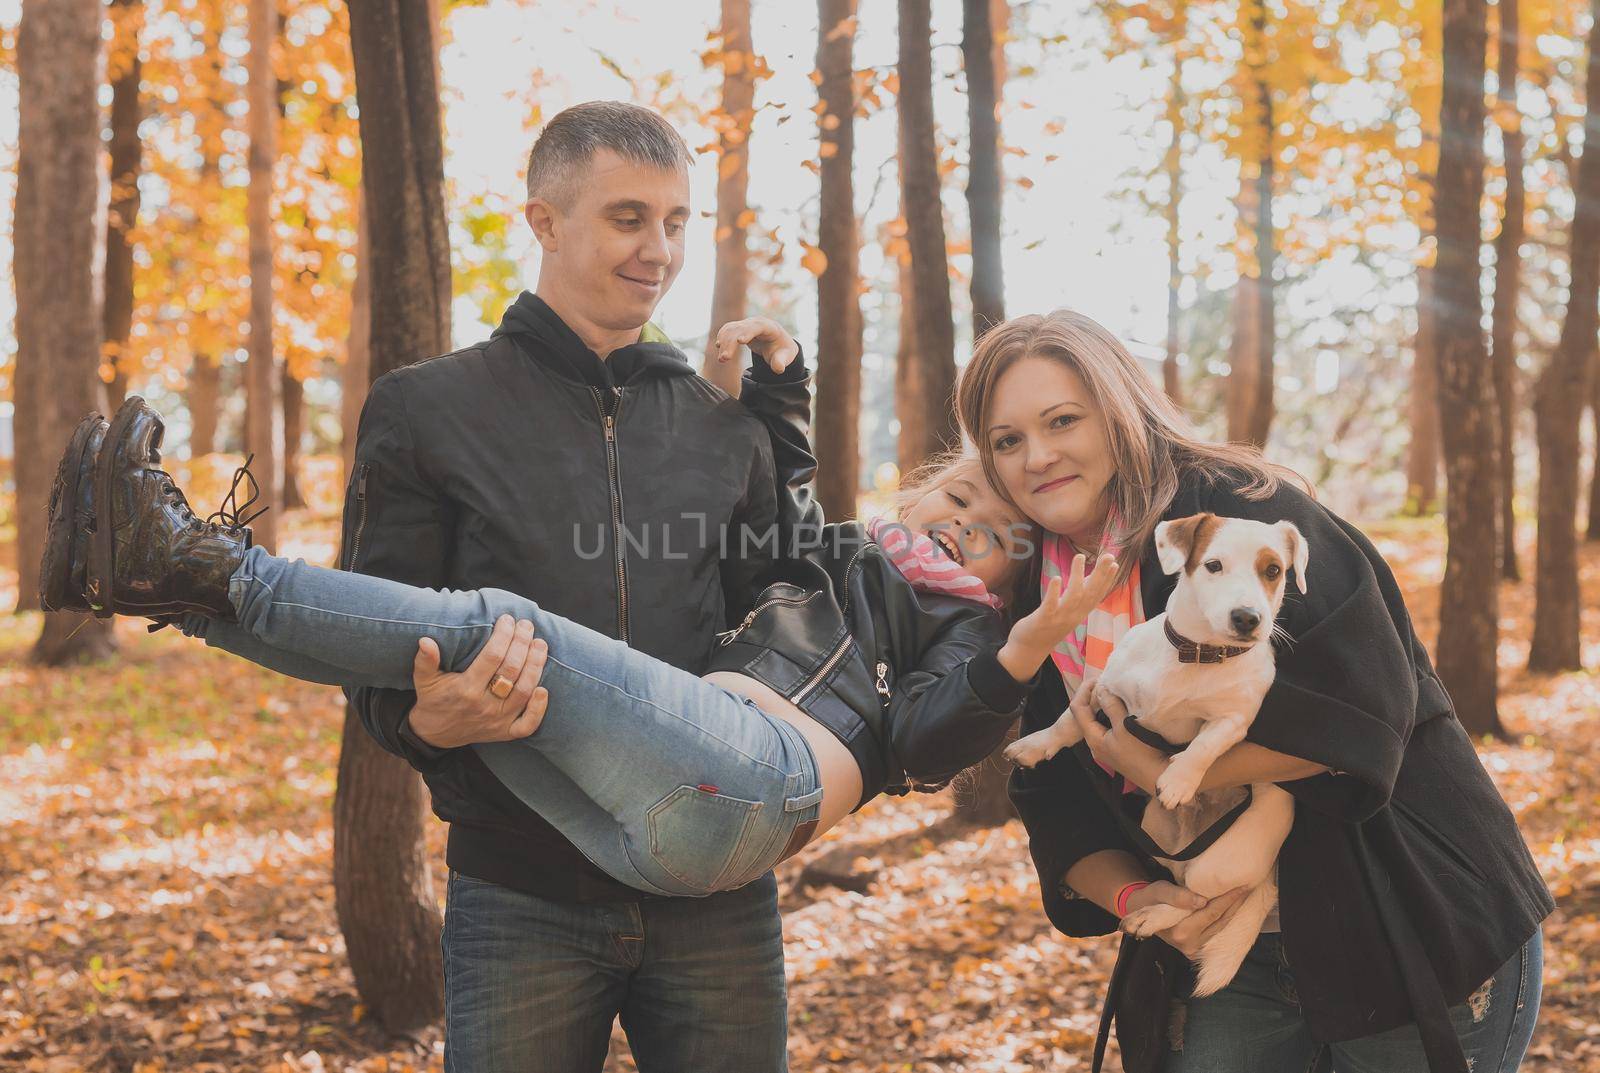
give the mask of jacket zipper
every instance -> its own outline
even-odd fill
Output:
[[[789,699],[798,707],[803,702],[842,660],[848,650],[852,639],[848,626],[849,587],[850,575],[866,546],[862,545],[851,558],[843,574],[844,598],[841,604],[841,615],[845,623],[844,637],[817,671],[810,676]]]
[[[749,628],[759,613],[769,607],[779,604],[792,604],[797,605],[808,601],[817,593],[812,593],[802,597],[777,597],[763,601],[750,611],[736,627],[716,634],[719,645],[724,647],[734,642],[740,634]]]
[[[356,498],[359,504],[358,521],[353,538],[349,563],[349,567],[353,570],[357,568],[360,543],[367,517],[367,483],[370,463],[360,466],[356,486]]]
[[[887,674],[890,666],[884,661],[878,661],[875,668],[877,676],[875,687],[881,699],[886,703],[890,700],[891,693],[887,681]]]
[[[618,604],[618,637],[626,644],[629,640],[628,596],[623,529],[623,505],[619,474],[619,462],[615,423],[622,398],[622,388],[613,386],[614,409],[607,414],[600,389],[591,387],[602,422],[606,447],[609,485],[611,496]]]

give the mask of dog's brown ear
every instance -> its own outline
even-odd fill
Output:
[[[1281,521],[1275,524],[1285,537],[1288,559],[1293,565],[1298,589],[1303,595],[1307,590],[1307,572],[1309,552],[1306,540],[1295,525],[1288,521]]]
[[[1212,516],[1206,512],[1183,518],[1161,522],[1154,531],[1154,540],[1159,563],[1166,574],[1178,573],[1189,560],[1196,536],[1202,524]]]

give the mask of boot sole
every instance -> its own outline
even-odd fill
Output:
[[[106,422],[98,412],[93,412],[79,423],[59,464],[53,487],[56,491],[51,504],[45,551],[40,565],[39,592],[41,605],[45,611],[88,611],[89,607],[81,592],[75,592],[71,584],[72,548],[78,532],[80,479],[84,471],[85,458],[95,432]]]
[[[116,515],[114,488],[116,466],[119,450],[128,428],[141,413],[150,408],[140,396],[130,396],[114,416],[104,437],[95,469],[94,490],[97,517],[95,529],[91,535],[88,560],[85,599],[96,617],[108,618],[113,616],[112,601]]]

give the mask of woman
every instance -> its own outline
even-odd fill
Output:
[[[1007,631],[998,608],[1026,557],[1015,544],[1020,527],[970,457],[947,460],[932,469],[897,523],[826,525],[796,559],[775,564],[782,574],[736,627],[724,633],[701,679],[504,591],[442,592],[278,558],[252,546],[242,524],[201,522],[160,463],[161,417],[134,396],[109,425],[96,414],[81,423],[58,469],[40,585],[43,603],[181,621],[186,633],[297,678],[347,686],[407,687],[419,645],[434,663],[466,668],[487,644],[501,656],[482,665],[482,686],[513,707],[518,740],[475,746],[499,780],[616,880],[657,895],[700,896],[748,883],[878,793],[945,779],[991,752],[1015,717],[1028,683],[1055,643],[1109,587],[1115,568],[1107,559],[1086,579],[1082,563]]]
[[[1167,1008],[1162,986],[1188,964],[1152,954],[1160,945],[1126,942],[1113,994],[1126,1069],[1185,1073],[1294,1073],[1319,1068],[1378,1073],[1452,1070],[1497,1073],[1516,1069],[1531,1037],[1540,995],[1541,922],[1554,906],[1507,809],[1479,762],[1415,634],[1391,570],[1365,537],[1244,447],[1202,443],[1116,338],[1082,314],[1059,312],[1011,320],[984,334],[957,387],[959,417],[993,485],[1046,532],[1040,576],[1054,574],[1071,550],[1119,554],[1118,585],[1059,648],[1025,707],[1024,733],[1050,724],[1130,625],[1162,610],[1174,586],[1154,558],[1151,535],[1160,520],[1202,513],[1296,523],[1312,550],[1307,593],[1284,601],[1275,679],[1247,738],[1212,766],[1203,790],[1279,781],[1296,797],[1296,822],[1280,856],[1280,907],[1232,984],[1212,997]],[[1088,746],[1013,775],[1012,795],[1028,829],[1047,915],[1072,936],[1108,933],[1141,883],[1160,873],[1127,836],[1138,808],[1113,810],[1095,787],[1086,752],[1148,792],[1167,759],[1119,726],[1105,730],[1077,703]],[[1193,952],[1230,899],[1226,895],[1167,936],[1180,949]]]

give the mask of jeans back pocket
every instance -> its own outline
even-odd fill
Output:
[[[647,817],[651,860],[694,893],[708,894],[723,888],[734,866],[748,870],[744,857],[763,806],[761,802],[743,800],[692,786],[682,785],[650,808]]]

